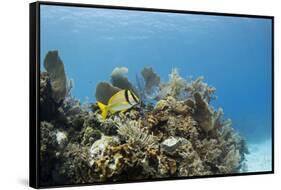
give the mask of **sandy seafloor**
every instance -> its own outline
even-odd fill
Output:
[[[256,172],[267,171],[271,171],[272,167],[272,156],[271,143],[271,139],[267,139],[259,143],[249,143],[248,146],[250,152],[251,153],[246,155],[247,165],[247,171],[250,172]]]

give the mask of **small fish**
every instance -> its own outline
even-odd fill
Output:
[[[124,112],[134,106],[139,103],[139,99],[134,93],[129,90],[121,90],[112,96],[109,100],[107,105],[104,104],[98,101],[97,100],[97,104],[101,111],[102,118],[105,119],[106,119],[109,111],[112,115],[113,114],[120,111],[123,112]]]

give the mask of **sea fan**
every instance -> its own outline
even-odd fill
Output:
[[[137,74],[136,75],[136,89],[138,93],[139,97],[141,101],[141,104],[147,105],[150,104],[155,104],[155,100],[159,95],[159,84],[155,85],[150,84],[151,86],[149,88],[149,93],[147,93],[147,82],[146,82],[144,77]],[[160,81],[160,78],[159,79]]]

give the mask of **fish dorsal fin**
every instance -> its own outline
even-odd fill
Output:
[[[124,102],[125,92],[125,90],[122,90],[118,92],[111,97],[108,102],[108,105],[113,105],[120,102]]]

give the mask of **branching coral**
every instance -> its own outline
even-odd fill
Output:
[[[202,77],[198,77],[197,79],[193,80],[187,81],[179,75],[178,69],[174,68],[176,69],[172,69],[172,71],[169,75],[169,80],[167,83],[163,83],[159,84],[160,90],[158,93],[158,99],[162,99],[170,95],[177,99],[178,100],[182,100],[190,98],[192,99],[196,93],[199,93],[206,102],[208,103],[212,100],[217,98],[214,94],[216,89],[215,88],[208,85],[207,83],[203,82],[204,78]]]
[[[208,104],[211,100],[216,98],[216,96],[214,94],[216,90],[214,87],[208,86],[208,84],[204,82],[203,83],[204,77],[198,77],[198,78],[192,81],[188,82],[186,86],[186,90],[191,98],[193,96],[197,93],[199,93],[205,101],[206,100]]]
[[[183,91],[185,88],[187,84],[186,80],[182,78],[179,74],[177,69],[172,69],[172,71],[169,75],[169,85],[171,89],[171,95],[174,97],[180,97],[182,95]]]

